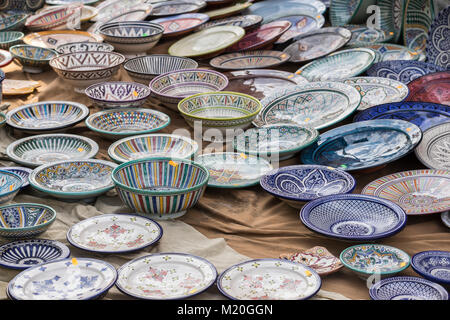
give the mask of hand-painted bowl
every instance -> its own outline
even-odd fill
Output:
[[[147,21],[130,21],[128,22],[117,22],[105,23],[99,27],[99,32],[106,42],[114,46],[115,50],[124,54],[144,54],[156,45],[162,36],[164,31],[164,27],[156,23],[152,23]]]
[[[159,75],[178,70],[195,69],[198,67],[198,63],[194,60],[189,58],[173,56],[163,54],[165,55],[152,55],[133,58],[124,63],[124,68],[130,77],[135,81],[147,84],[154,78]]]
[[[195,141],[182,136],[167,134],[146,134],[122,139],[117,141],[110,146],[108,150],[108,154],[111,159],[118,163],[122,163],[145,158],[162,157],[170,157],[186,159],[190,159],[197,151],[199,147]]]
[[[58,161],[71,160],[83,160],[93,158],[97,153],[99,149],[98,144],[91,139],[82,136],[67,134],[48,134],[44,135],[36,135],[18,140],[10,144],[7,148],[6,153],[11,160],[17,163],[34,168],[44,164]]]
[[[2,204],[11,201],[17,194],[20,190],[23,184],[22,178],[18,175],[12,172],[8,171],[0,170],[0,204]]]
[[[193,128],[201,123],[203,135],[203,140],[210,141],[228,141],[235,138],[234,137],[250,126],[252,122],[260,111],[262,107],[260,101],[251,96],[240,93],[223,91],[224,92],[212,92],[202,93],[187,97],[178,103],[178,109],[188,124]]]
[[[14,109],[7,113],[6,120],[8,125],[18,130],[33,134],[60,131],[76,125],[84,120],[89,114],[89,109],[83,104],[67,101],[46,101],[25,105]]]
[[[341,252],[340,259],[344,266],[355,272],[358,276],[364,280],[373,275],[376,274],[383,278],[392,276],[408,268],[411,260],[407,253],[397,248],[380,244],[362,244],[347,248]]]
[[[33,170],[29,168],[23,167],[0,167],[0,170],[7,171],[14,173],[18,175],[22,178],[23,183],[21,187],[22,190],[28,186],[29,186],[29,176]]]
[[[55,49],[58,54],[63,54],[81,52],[89,51],[110,52],[114,51],[114,47],[111,45],[106,43],[92,42],[71,42],[73,43],[68,43],[60,45]]]
[[[32,237],[45,232],[56,219],[56,211],[51,207],[39,204],[27,203],[21,203],[19,204],[14,204],[0,207],[0,236],[6,238],[16,239]]]
[[[85,93],[97,106],[105,108],[115,108],[140,107],[146,102],[151,93],[150,89],[147,85],[131,82],[105,82],[92,85],[85,89]]]
[[[195,94],[216,91],[220,91],[227,87],[228,83],[228,78],[223,74],[212,70],[200,69],[187,69],[183,70],[178,70],[159,75],[152,80],[149,85],[153,95],[165,105],[175,111],[179,102],[184,98],[191,96]]]
[[[401,207],[389,201],[375,197],[355,194],[342,194],[338,195],[332,195],[319,198],[308,203],[303,207],[300,213],[300,219],[306,227],[313,231],[328,237],[346,241],[373,241],[391,236],[399,232],[405,227],[407,216]]]
[[[154,219],[173,219],[184,215],[188,209],[196,205],[206,189],[209,178],[209,173],[207,169],[201,165],[189,160],[173,158],[159,158],[158,157],[132,161],[122,164],[113,171],[112,178],[116,186],[116,189],[123,203],[136,212]]]
[[[54,162],[40,166],[33,171],[29,178],[31,186],[35,189],[56,198],[67,199],[84,199],[96,197],[114,188],[114,185],[111,179],[112,170],[118,166],[110,161],[96,160],[70,160],[61,162]]]
[[[302,208],[305,203],[322,197],[331,195],[351,193],[356,186],[356,181],[350,174],[344,171],[330,167],[315,165],[294,165],[280,168],[267,173],[260,180],[261,187],[267,192],[285,202],[289,205],[295,208]]]
[[[70,6],[63,6],[55,9],[55,8],[34,15],[28,18],[25,25],[29,30],[34,32],[38,31],[55,30],[67,29],[70,27],[68,25],[70,20],[77,12],[77,10],[81,11],[81,6],[68,5]]]
[[[170,124],[170,117],[164,113],[155,110],[142,108],[140,109],[111,109],[95,113],[86,119],[85,123],[88,128],[106,138],[114,140],[123,138],[125,137],[151,133],[158,131],[166,127]]]
[[[0,32],[0,49],[9,50],[9,48],[18,44],[21,43],[23,36],[24,38],[24,33],[17,31],[3,31],[5,32]]]
[[[45,48],[33,46],[31,45],[23,44],[21,45],[17,45],[10,47],[9,51],[13,56],[23,67],[23,71],[30,73],[40,73],[47,69],[51,59],[57,56],[57,53],[53,50]]]
[[[440,285],[419,277],[394,277],[388,278],[375,283],[369,290],[370,297],[374,300],[448,300],[448,292]]]
[[[412,266],[413,270],[423,277],[433,282],[436,282],[446,286],[450,285],[450,251],[441,251],[433,250],[431,251],[426,251],[420,252],[416,254],[412,257]]]
[[[120,67],[126,58],[121,54],[114,52],[78,52],[59,55],[50,60],[50,65],[58,75],[74,88],[76,92],[84,93],[85,88],[96,83],[108,81],[119,71]]]
[[[25,13],[18,13],[8,16],[9,17],[0,18],[0,31],[18,30],[18,31],[22,30],[28,17],[29,17],[29,14]]]

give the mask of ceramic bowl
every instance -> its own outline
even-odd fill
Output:
[[[210,141],[214,140],[219,141],[228,141],[250,126],[252,122],[260,111],[262,107],[260,101],[251,96],[235,92],[222,91],[224,92],[214,92],[202,93],[191,96],[184,99],[178,104],[178,109],[188,124],[193,128],[200,122],[202,127],[203,135],[203,140]]]
[[[9,51],[13,56],[15,60],[19,62],[22,66],[24,71],[30,73],[40,73],[47,69],[49,64],[48,62],[58,54],[53,50],[24,44],[22,45],[17,45],[10,47]]]
[[[171,109],[176,110],[178,103],[184,98],[200,93],[216,91],[220,91],[226,88],[228,84],[228,78],[223,74],[212,70],[200,69],[186,69],[173,71],[157,76],[151,81],[149,85],[153,95],[165,105]]]
[[[140,54],[145,55],[145,53],[156,45],[162,36],[164,31],[164,27],[158,24],[145,21],[132,21],[128,22],[117,22],[105,23],[99,27],[99,32],[106,42],[114,46],[116,51],[126,54]]]
[[[327,237],[348,241],[371,241],[388,237],[400,232],[404,227],[406,223],[407,217],[402,208],[391,202],[377,197],[352,194],[341,194],[339,195],[332,195],[319,198],[308,203],[303,207],[300,213],[300,218],[304,225],[311,230]]]
[[[198,63],[194,60],[189,58],[179,57],[163,54],[165,55],[152,55],[133,58],[124,63],[124,68],[130,77],[135,81],[147,84],[154,78],[159,75],[177,70],[194,69],[198,68]]]
[[[20,190],[23,184],[22,178],[18,175],[9,171],[0,170],[0,204],[2,204],[11,201],[17,194]]]
[[[76,125],[86,119],[89,114],[89,108],[82,104],[68,101],[46,101],[25,105],[14,109],[7,113],[6,118],[8,125],[18,130],[33,134],[60,131]]]
[[[112,144],[111,145],[108,150],[108,154],[111,159],[119,163],[123,163],[129,161],[152,157],[170,157],[186,159],[190,159],[197,151],[199,147],[196,142],[186,137],[168,134],[150,134],[146,135],[140,135],[122,139]]]
[[[39,31],[69,29],[70,19],[76,14],[77,10],[81,10],[81,5],[74,6],[73,4],[68,6],[64,6],[37,14],[29,17],[25,24],[26,28],[33,32]]]
[[[188,209],[196,205],[206,189],[209,178],[209,173],[207,169],[197,163],[188,160],[173,158],[161,158],[156,157],[145,159],[132,161],[122,164],[113,171],[112,178],[116,186],[116,189],[123,203],[136,212],[155,219],[173,219],[184,215]]]
[[[391,277],[393,278],[388,278],[375,283],[369,290],[370,297],[374,300],[448,300],[448,292],[441,286],[428,280],[416,277]]]
[[[0,207],[0,236],[5,238],[16,239],[32,237],[40,234],[46,231],[55,220],[56,218],[56,211],[51,207],[39,204],[27,203],[21,203],[19,204],[13,204]]]
[[[71,42],[73,43],[68,43],[60,45],[55,49],[58,54],[64,54],[82,52],[89,51],[110,52],[114,51],[114,47],[111,45],[106,43],[92,42]]]
[[[361,244],[344,249],[340,256],[341,262],[348,268],[356,273],[361,278],[365,280],[374,274],[379,274],[382,278],[392,276],[408,268],[411,260],[407,253],[394,247],[380,244]]]
[[[279,161],[291,158],[297,153],[304,148],[315,142],[319,137],[319,133],[317,129],[288,124],[279,124],[250,129],[236,137],[233,143],[235,150],[242,153],[254,155],[262,157],[269,158],[273,161]]]
[[[22,38],[24,37],[24,33],[17,31],[3,31],[5,32],[0,32],[0,49],[9,50],[9,48],[18,44],[22,42]]]
[[[6,152],[9,158],[15,162],[30,167],[34,168],[44,164],[58,161],[71,160],[83,160],[93,158],[97,153],[99,149],[98,144],[91,139],[77,135],[65,134],[46,134],[28,137],[15,141],[8,146]]]
[[[25,167],[0,167],[0,170],[12,172],[13,173],[20,176],[22,179],[23,183],[21,187],[22,190],[28,186],[29,186],[29,176],[33,170]]]
[[[155,132],[167,127],[171,121],[169,116],[161,112],[154,110],[153,109],[141,109],[111,109],[93,114],[86,119],[85,124],[89,129],[98,133],[103,137],[114,140],[126,137]]]
[[[272,171],[263,176],[260,181],[261,187],[267,192],[285,202],[289,205],[295,208],[301,208],[305,203],[322,197],[331,195],[351,193],[356,186],[356,181],[350,174],[344,171],[330,167],[315,165],[294,165],[280,168]]]
[[[0,50],[0,67],[4,67],[8,65],[13,61],[13,57],[11,53],[8,51],[1,49]],[[4,78],[4,76],[1,77]]]
[[[9,17],[0,18],[0,31],[4,31],[15,30],[19,31],[22,30],[28,17],[29,17],[29,14],[25,13],[19,13],[8,16]]]
[[[59,55],[50,60],[50,65],[58,75],[70,85],[74,87],[75,91],[84,94],[85,88],[96,83],[108,81],[119,71],[120,67],[126,58],[121,54],[114,52],[88,52],[83,52],[71,53]]]
[[[151,93],[150,87],[142,84],[131,82],[105,82],[92,85],[85,89],[85,93],[95,105],[105,108],[115,108],[140,107],[146,102]]]
[[[431,251],[426,251],[420,252],[416,254],[412,257],[412,266],[413,270],[423,277],[433,282],[436,282],[446,286],[450,285],[450,251],[439,251],[433,250]]]
[[[33,171],[29,178],[30,183],[33,188],[43,193],[57,198],[68,199],[86,199],[96,197],[112,189],[114,185],[111,179],[111,174],[113,170],[117,165],[109,161],[97,160],[82,160],[80,161],[72,160],[60,162],[54,162],[40,166]]]

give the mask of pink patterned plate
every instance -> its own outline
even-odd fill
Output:
[[[294,262],[303,264],[308,266],[313,269],[321,276],[324,276],[336,272],[343,267],[343,265],[340,260],[340,259],[331,254],[326,248],[320,246],[316,246],[306,250],[301,250],[295,253],[285,254],[280,255],[280,258]]]
[[[120,253],[134,251],[142,249],[155,243],[162,237],[163,231],[160,225],[156,222],[148,218],[140,216],[128,214],[105,214],[86,219],[78,223],[71,227],[67,234],[68,241],[74,246],[81,249],[93,252],[106,253]]]
[[[186,14],[182,14],[175,16],[165,17],[156,19],[149,22],[157,23],[163,26],[164,28],[163,38],[167,38],[185,34],[195,29],[205,23],[209,20],[209,16],[205,14],[199,13],[190,13]]]
[[[412,81],[408,85],[409,90],[409,94],[404,101],[417,101],[437,103],[446,105],[450,105],[450,71],[444,71],[425,75]]]

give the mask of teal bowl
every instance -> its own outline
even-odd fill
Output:
[[[56,51],[50,49],[23,44],[21,45],[16,45],[9,48],[10,53],[11,53],[15,60],[19,62],[22,66],[24,72],[33,73],[40,73],[49,68],[49,62],[53,57],[57,56]]]
[[[4,170],[0,170],[0,204],[2,204],[12,200],[20,190],[23,184],[22,178],[18,175],[14,173]]]
[[[2,31],[4,32],[0,32],[0,49],[9,50],[10,47],[17,45],[21,43],[24,36],[24,33],[23,33],[19,31]]]
[[[0,31],[18,30],[18,31],[22,30],[29,15],[25,13],[18,13],[8,16],[9,17],[0,18]]]

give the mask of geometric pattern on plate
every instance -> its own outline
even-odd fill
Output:
[[[450,33],[450,7],[447,7],[440,12],[433,22],[430,28],[426,45],[426,54],[428,62],[433,63],[442,67],[446,69],[450,69],[450,39],[449,41]]]
[[[412,259],[412,268],[418,273],[422,276],[431,281],[446,284],[450,284],[450,251],[425,251],[415,254]]]
[[[415,153],[418,159],[427,167],[431,169],[442,170],[450,170],[450,123],[443,123],[426,130],[423,134],[422,140],[415,150]]]
[[[230,70],[244,69],[267,68],[274,67],[279,65],[289,60],[290,55],[279,51],[267,50],[257,50],[255,51],[250,51],[231,53],[219,56],[214,58],[210,61],[210,65],[216,68]]]

